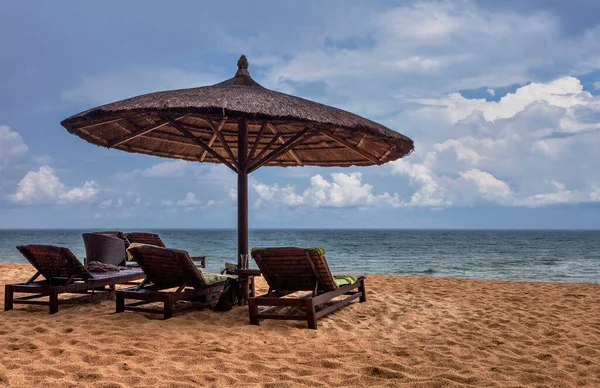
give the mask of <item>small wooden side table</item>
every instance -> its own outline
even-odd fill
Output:
[[[261,276],[260,270],[256,269],[244,269],[234,268],[226,270],[226,274],[233,275],[237,276],[239,281],[241,285],[241,295],[239,295],[239,304],[243,305],[247,304],[248,296],[255,296],[255,291],[254,276]]]

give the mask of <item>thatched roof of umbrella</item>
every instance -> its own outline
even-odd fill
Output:
[[[223,163],[237,171],[238,121],[243,118],[246,123],[250,153],[248,157],[248,173],[262,166],[341,166],[382,164],[402,157],[413,151],[413,140],[377,123],[346,111],[264,88],[249,76],[247,59],[243,55],[238,62],[238,71],[232,79],[211,86],[151,93],[97,107],[65,119],[61,124],[70,132],[94,144],[126,151],[196,161]],[[272,153],[278,149],[285,152]],[[287,145],[283,151],[281,145]]]

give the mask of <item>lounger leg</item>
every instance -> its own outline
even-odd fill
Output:
[[[171,318],[173,315],[173,300],[170,295],[166,295],[164,302],[164,318],[165,320]]]
[[[125,311],[125,300],[124,293],[120,292],[117,292],[116,295],[116,313],[121,313]]]
[[[252,297],[256,296],[255,285],[255,279],[254,277],[250,277],[250,292],[249,290],[250,295],[248,296]]]
[[[362,303],[367,301],[367,295],[366,295],[364,279],[363,278],[360,282],[359,288],[359,292],[361,292],[361,295],[359,301]]]
[[[250,324],[253,325],[259,325],[258,311],[258,307],[255,300],[251,299],[248,300],[249,316]]]
[[[308,328],[316,330],[317,328],[317,323],[315,306],[313,300],[314,299],[307,299],[306,304],[307,320]]]
[[[8,311],[13,309],[13,298],[14,294],[13,293],[13,289],[11,285],[6,285],[5,288],[5,296],[4,311]]]
[[[58,291],[55,289],[51,289],[49,293],[49,314],[54,314],[58,312]]]

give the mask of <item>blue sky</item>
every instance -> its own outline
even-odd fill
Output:
[[[99,148],[67,133],[59,121],[90,107],[147,92],[206,85],[232,77],[239,54],[248,55],[252,77],[267,87],[346,109],[382,123],[416,140],[416,151],[407,158],[375,168],[262,168],[250,176],[250,227],[437,228],[600,228],[600,3],[593,1],[525,1],[282,2],[278,1],[202,3],[178,1],[176,8],[159,1],[45,2],[0,2],[0,228],[232,228],[236,226],[235,176],[222,166],[175,161]]]

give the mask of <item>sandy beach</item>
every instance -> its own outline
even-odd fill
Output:
[[[257,386],[272,387],[303,386],[516,387],[520,386],[557,387],[600,386],[600,285],[580,283],[545,283],[370,275],[367,282],[368,303],[356,303],[320,320],[318,331],[307,330],[304,322],[266,320],[260,327],[248,325],[247,309],[239,307],[229,312],[195,311],[164,321],[155,316],[137,313],[114,314],[115,302],[109,299],[83,304],[61,306],[59,314],[49,315],[45,307],[17,305],[13,311],[0,313],[0,386],[109,387],[145,386],[169,387],[218,386]],[[6,283],[26,280],[33,272],[30,265],[0,263],[1,298]],[[259,280],[258,289],[264,289],[265,283]]]

